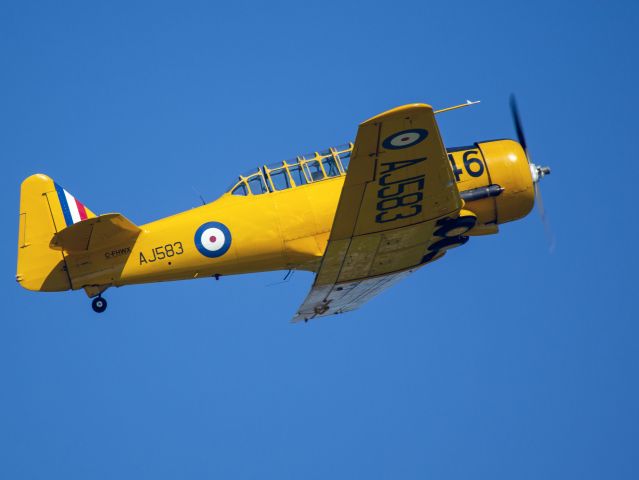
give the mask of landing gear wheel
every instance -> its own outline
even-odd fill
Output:
[[[437,236],[447,238],[453,238],[464,234],[470,230],[475,226],[477,220],[475,216],[463,216],[453,219],[449,219],[438,229],[433,233]]]
[[[459,236],[461,237],[445,238],[433,244],[429,248],[432,252],[436,252],[443,251],[450,249],[455,248],[464,244],[467,242],[469,237],[463,236]]]
[[[101,313],[105,311],[107,307],[107,301],[101,296],[97,296],[99,297],[94,298],[92,302],[92,306],[93,310],[97,313]]]

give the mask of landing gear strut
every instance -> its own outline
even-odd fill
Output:
[[[97,313],[101,313],[105,311],[107,307],[107,300],[100,295],[98,297],[94,298],[92,302],[92,306],[93,310]]]

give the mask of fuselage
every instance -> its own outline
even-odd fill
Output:
[[[344,179],[340,176],[296,188],[259,195],[238,196],[226,194],[214,202],[141,226],[143,231],[132,248],[117,285],[132,283],[248,273],[262,271],[297,269],[306,270],[315,270],[325,250]],[[217,258],[209,258],[201,254],[195,244],[195,233],[199,227],[208,222],[218,222],[227,226],[230,232],[230,247],[224,255]],[[166,249],[169,244],[174,252],[170,257],[166,256]]]
[[[142,231],[133,244],[116,245],[109,251],[92,253],[92,264],[104,264],[107,269],[86,271],[86,278],[78,278],[77,285],[119,285],[239,274],[264,271],[297,269],[315,271],[318,267],[326,247],[345,177],[344,173],[276,191],[267,169],[260,174],[265,175],[268,184],[266,193],[252,194],[248,188],[244,195],[233,194],[234,189],[215,201],[197,208],[155,221],[141,226]],[[510,140],[477,143],[469,147],[449,149],[449,158],[462,199],[467,192],[464,208],[477,216],[477,226],[467,235],[481,235],[497,233],[497,225],[523,217],[530,211],[534,202],[533,180],[525,153],[518,143]],[[228,244],[223,255],[210,258],[198,243],[198,229],[209,223],[223,225],[228,229],[224,239]],[[495,189],[492,193],[482,193],[491,186]],[[211,241],[221,241],[211,234]]]
[[[26,179],[21,186],[21,207],[17,279],[24,288],[39,291],[59,291],[84,288],[90,296],[96,296],[111,286],[291,269],[317,271],[325,253],[353,148],[353,143],[258,169],[237,179],[236,184],[216,201],[138,227],[119,213],[97,216],[45,175],[36,174]],[[450,167],[463,203],[459,216],[475,218],[472,229],[462,234],[470,236],[498,233],[498,225],[526,216],[534,204],[534,173],[520,144],[510,140],[497,140],[447,150]],[[441,188],[441,179],[424,177],[398,185],[391,175],[389,183],[404,196],[417,196],[407,189],[418,188],[422,191]],[[415,210],[408,202],[384,200],[383,219],[410,218]]]

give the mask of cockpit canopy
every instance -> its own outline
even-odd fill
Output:
[[[229,190],[231,194],[243,196],[248,195],[256,195],[293,188],[346,174],[354,143],[349,143],[318,152],[314,152],[275,164],[265,165],[243,175],[239,175],[239,179]]]

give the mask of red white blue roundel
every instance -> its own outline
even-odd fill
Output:
[[[410,129],[395,133],[387,137],[382,144],[384,148],[393,150],[407,148],[417,144],[424,140],[428,135],[428,131],[424,129]]]
[[[198,228],[195,234],[194,241],[196,247],[201,254],[210,258],[220,257],[226,253],[230,247],[231,243],[231,235],[230,231],[224,224],[217,222],[207,222]]]

